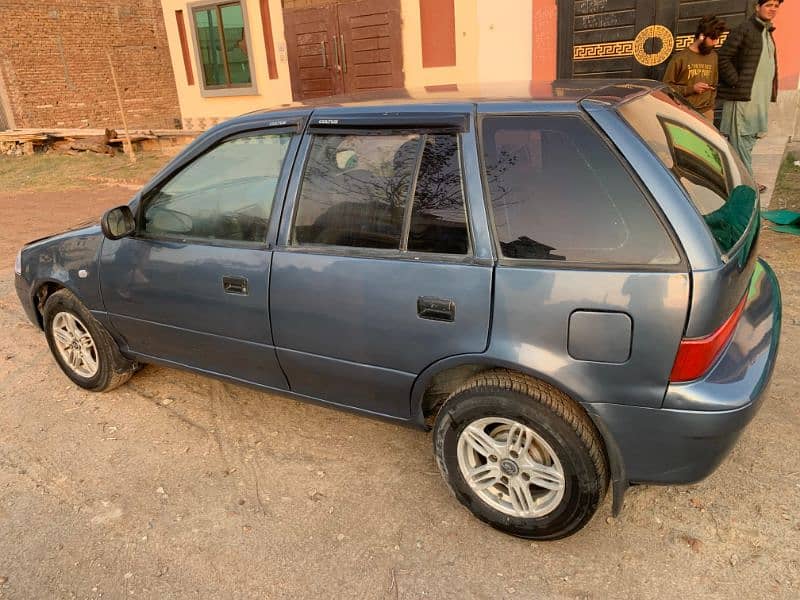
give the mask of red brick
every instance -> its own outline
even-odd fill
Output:
[[[0,64],[16,128],[53,127],[123,128],[106,53],[111,53],[130,128],[172,128],[180,123],[180,112],[160,2],[156,0],[38,0],[34,2],[0,2]]]

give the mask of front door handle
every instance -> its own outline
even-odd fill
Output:
[[[450,299],[426,296],[418,297],[417,304],[417,311],[420,318],[431,320],[449,322],[453,322],[455,318],[455,312],[456,308],[454,300]]]
[[[245,277],[223,276],[222,280],[224,292],[229,294],[244,295],[248,295],[248,281]]]

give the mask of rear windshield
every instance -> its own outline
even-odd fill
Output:
[[[657,91],[621,106],[619,111],[625,119],[639,134],[664,164],[673,173],[708,226],[722,253],[728,253],[743,236],[752,217],[757,199],[754,183],[749,173],[727,142],[715,128],[667,91]]]

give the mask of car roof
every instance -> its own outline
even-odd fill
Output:
[[[557,105],[562,110],[577,110],[580,102],[590,100],[608,105],[615,105],[663,87],[662,83],[650,80],[636,79],[566,79],[546,82],[526,81],[436,85],[419,88],[370,91],[351,95],[340,95],[284,104],[251,112],[236,118],[234,121],[262,120],[266,118],[307,115],[313,112],[317,114],[329,114],[343,112],[358,112],[373,113],[390,108],[401,111],[428,110],[438,111],[469,110],[474,106],[493,105],[500,103],[548,105]]]

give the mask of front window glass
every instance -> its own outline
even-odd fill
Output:
[[[205,87],[212,88],[247,86],[251,84],[250,66],[247,51],[246,31],[241,2],[229,3],[202,7],[194,9],[195,26],[200,53]]]
[[[503,256],[511,258],[618,264],[677,264],[679,257],[672,243],[639,187],[602,139],[580,118],[571,116],[534,115],[486,117],[483,121],[482,130],[485,177],[490,196],[497,235]]]
[[[282,165],[291,137],[290,133],[289,134],[249,135],[225,141],[191,163],[146,200],[142,226],[144,233],[152,236],[202,241],[213,240],[265,243],[267,226]]]

